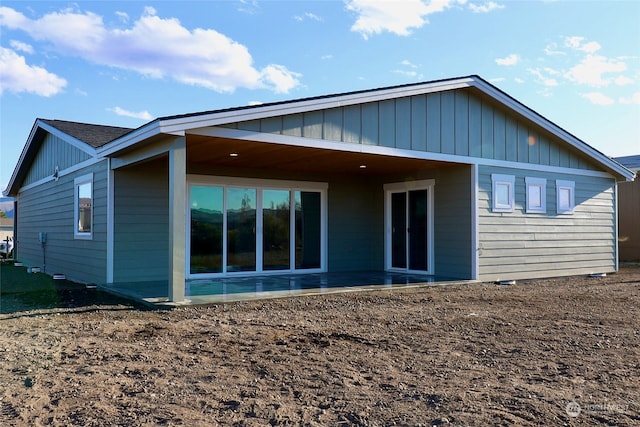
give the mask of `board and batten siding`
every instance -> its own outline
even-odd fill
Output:
[[[32,163],[23,183],[24,186],[52,176],[57,167],[60,172],[75,165],[91,158],[90,154],[72,145],[60,138],[51,134],[47,134],[44,138],[36,156]]]
[[[166,156],[155,160],[115,170],[114,179],[114,282],[120,284],[131,282],[158,281],[166,281],[168,277],[169,211],[168,184],[168,164]]]
[[[510,169],[480,166],[479,170],[478,187],[479,279],[485,281],[497,281],[612,272],[616,270],[615,215],[615,179],[585,176],[538,172],[521,169]],[[492,173],[515,176],[515,208],[513,212],[497,213],[492,211]],[[546,178],[546,213],[526,213],[526,198],[525,177]],[[556,180],[575,181],[575,206],[573,214],[556,214]]]
[[[393,148],[435,153],[536,164],[540,165],[595,170],[595,166],[585,158],[572,152],[556,137],[507,114],[505,110],[467,90],[455,90],[367,103],[229,124],[224,126],[235,129],[367,145],[376,145]]]
[[[18,197],[18,213],[17,228],[19,260],[26,265],[39,267],[49,274],[63,273],[68,280],[84,283],[104,283],[106,278],[107,202],[107,160],[92,165],[70,174],[61,176],[57,182],[52,179],[39,185],[20,191]],[[74,178],[93,173],[93,207],[92,240],[74,239]],[[48,233],[44,251],[39,240],[39,232]]]

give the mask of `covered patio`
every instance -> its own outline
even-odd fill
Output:
[[[400,289],[416,287],[470,283],[475,282],[429,275],[376,271],[362,271],[360,272],[346,272],[303,274],[269,274],[257,276],[242,276],[207,279],[188,280],[185,289],[185,299],[181,302],[171,302],[169,298],[167,281],[155,281],[111,284],[100,286],[101,290],[122,296],[147,304],[160,307],[165,306],[201,305],[288,297],[337,293]]]

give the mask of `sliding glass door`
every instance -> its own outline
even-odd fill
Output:
[[[190,210],[189,275],[202,277],[251,272],[322,271],[324,265],[325,229],[325,192],[323,184],[315,184],[319,189],[285,188],[274,188],[272,181],[267,182],[237,179],[241,183],[249,183],[253,185],[237,185],[200,182],[190,184]]]
[[[388,270],[428,273],[432,275],[433,253],[432,245],[433,239],[432,223],[433,211],[433,182],[429,180],[409,183],[389,184],[385,186],[387,205],[386,212],[387,234],[386,265]]]

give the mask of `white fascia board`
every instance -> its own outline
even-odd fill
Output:
[[[184,130],[178,130],[170,131],[164,128],[159,120],[157,119],[127,134],[122,137],[112,141],[97,150],[97,154],[101,156],[110,156],[118,152],[126,149],[154,136],[161,134],[170,134],[176,136],[184,136]]]
[[[217,127],[206,127],[208,128],[190,130],[188,134],[241,140],[301,147],[331,150],[354,153],[373,154],[394,157],[483,166],[491,166],[515,169],[606,178],[615,178],[612,174],[602,171],[543,165],[516,162],[457,155],[417,151],[382,146],[361,144],[284,135]]]
[[[27,155],[31,150],[34,139],[38,130],[42,129],[55,136],[60,138],[71,145],[85,152],[90,155],[95,159],[97,155],[96,150],[92,147],[84,142],[65,133],[51,126],[39,119],[37,119],[32,128],[15,167],[6,189],[3,190],[3,195],[7,196],[15,184],[15,181],[19,172],[23,166],[23,164],[26,159]]]
[[[23,163],[30,148],[36,133],[39,127],[40,120],[36,120],[32,128],[25,144],[22,150],[20,155],[7,186],[3,191],[3,196],[8,196],[11,190],[15,183],[17,176],[19,170],[20,170]]]
[[[504,93],[493,86],[481,80],[474,79],[471,83],[471,86],[475,87],[491,97],[495,99],[505,106],[545,129],[596,161],[610,170],[622,176],[628,181],[632,181],[634,176],[633,172],[608,157],[574,136],[555,124]]]
[[[255,120],[283,115],[297,114],[312,111],[322,110],[404,97],[464,88],[471,86],[472,78],[461,78],[459,79],[438,81],[424,84],[367,91],[349,94],[323,97],[312,99],[281,103],[270,105],[216,112],[209,114],[198,114],[172,119],[161,119],[163,131],[167,132],[180,131],[245,121]]]

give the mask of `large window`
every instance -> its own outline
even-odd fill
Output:
[[[92,189],[93,179],[93,174],[88,174],[74,180],[74,237],[77,239],[92,239],[93,215],[93,193]]]
[[[190,232],[189,255],[190,275],[221,275],[246,272],[303,271],[319,271],[323,268],[324,222],[324,189],[326,185],[316,184],[307,189],[273,181],[259,181],[238,179],[220,182],[213,178],[202,178],[201,182],[190,184]]]

